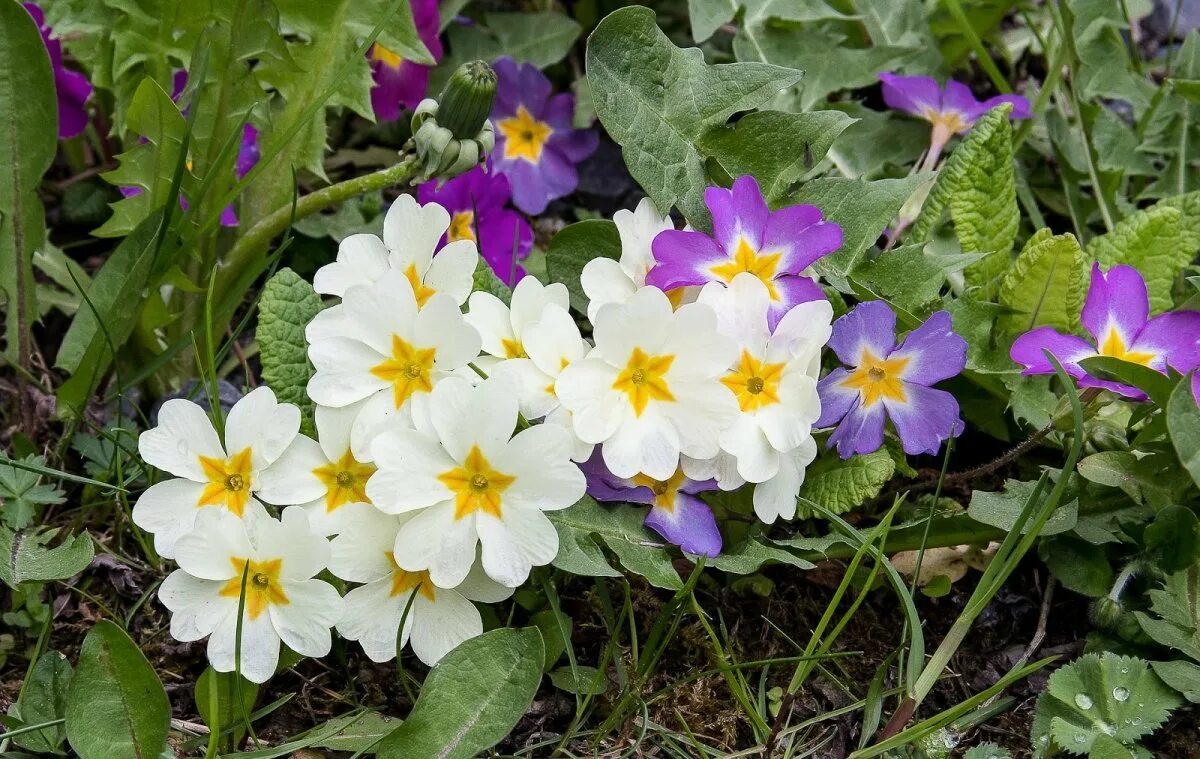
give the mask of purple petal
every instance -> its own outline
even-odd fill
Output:
[[[521,215],[509,209],[501,208],[480,212],[476,222],[479,235],[479,248],[481,254],[499,278],[512,287],[524,274],[524,270],[514,261],[514,240],[516,244],[516,260],[524,259],[532,248],[533,234],[531,227]]]
[[[750,174],[737,178],[730,190],[718,187],[708,187],[705,192],[705,202],[713,217],[713,236],[729,256],[733,256],[739,246],[739,237],[743,237],[756,252],[763,247],[763,235],[770,213],[756,180]]]
[[[573,163],[581,162],[591,155],[599,145],[599,135],[594,129],[571,129],[562,131],[556,130],[547,141],[547,148],[559,152],[566,158]]]
[[[1015,120],[1029,119],[1032,115],[1031,105],[1024,96],[1010,94],[991,97],[981,103],[977,111],[976,119],[1002,103],[1009,103],[1013,106],[1010,115],[1010,119]]]
[[[1144,392],[1137,388],[1117,382],[1099,379],[1086,374],[1078,379],[1078,385],[1081,387],[1091,387],[1109,390],[1123,396],[1135,401],[1145,401],[1149,398]]]
[[[1198,406],[1200,406],[1200,371],[1198,371],[1193,374],[1191,384],[1193,396]]]
[[[1149,313],[1149,305],[1146,284],[1136,269],[1127,265],[1117,265],[1104,274],[1097,262],[1092,269],[1090,288],[1081,313],[1081,322],[1101,347],[1110,337],[1110,330],[1116,330],[1116,335],[1124,347],[1128,348],[1146,323]]]
[[[243,130],[243,136],[236,163],[236,175],[239,181],[250,172],[260,159],[260,152],[258,144],[258,130],[253,124],[247,123]]]
[[[496,157],[495,162],[496,169],[505,174],[513,191],[513,204],[522,211],[528,214],[535,215],[543,212],[553,197],[553,192],[544,179],[538,166],[523,159],[508,160]],[[502,152],[498,144],[497,153]]]
[[[1042,351],[1049,350],[1071,376],[1079,378],[1086,374],[1077,362],[1084,358],[1097,354],[1095,347],[1079,337],[1060,333],[1053,328],[1043,326],[1030,331],[1018,337],[1010,348],[1010,356],[1014,362],[1024,367],[1022,375],[1053,374],[1055,370]]]
[[[885,417],[885,404],[877,402],[870,407],[863,407],[860,401],[856,400],[829,439],[827,447],[836,447],[840,458],[847,459],[856,454],[868,454],[877,450],[883,445],[883,432]]]
[[[928,110],[940,113],[942,105],[942,95],[936,79],[926,76],[906,76],[885,72],[878,75],[882,83],[882,93],[885,103],[891,108],[907,112],[913,115],[925,118]]]
[[[728,259],[724,250],[709,236],[695,231],[665,230],[656,235],[652,243],[652,252],[656,263],[647,274],[646,283],[664,290],[691,285],[702,285],[715,278],[711,271],[712,267],[725,263]]]
[[[573,95],[569,93],[560,93],[549,98],[541,115],[543,121],[555,129],[556,133],[574,131],[573,120],[574,120],[575,100]]]
[[[835,223],[825,221],[819,208],[809,205],[796,205],[783,208],[771,214],[765,228],[762,247],[764,252],[783,253],[776,270],[781,273],[799,274],[818,259],[835,251],[842,245],[843,235],[841,227]]]
[[[636,486],[630,480],[618,477],[611,472],[604,463],[601,451],[598,446],[590,458],[579,466],[586,479],[587,493],[598,501],[639,503],[652,504],[654,500],[654,495],[650,488],[643,486]]]
[[[891,353],[891,358],[904,357],[910,360],[905,367],[901,378],[907,382],[928,386],[957,375],[966,367],[967,342],[953,331],[950,314],[945,311],[938,311],[932,315],[921,325],[908,334],[898,347]]]
[[[507,56],[496,60],[492,65],[498,79],[497,84],[496,102],[493,108],[493,118],[515,114],[519,105],[523,105],[536,117],[540,118],[552,91],[550,80],[536,67],[530,63],[518,64]]]
[[[399,118],[403,110],[415,108],[425,96],[427,88],[430,68],[407,60],[402,60],[399,66],[394,68],[378,60],[374,64],[374,86],[371,91],[372,106],[376,117],[379,121],[393,121]]]
[[[986,111],[980,108],[980,104],[970,89],[964,84],[955,80],[947,80],[942,97],[941,113],[946,114],[955,112],[961,115],[963,128],[969,126]]]
[[[840,367],[833,370],[818,382],[817,388],[821,406],[821,416],[813,427],[820,428],[828,428],[834,426],[846,415],[859,399],[861,394],[858,390],[844,386],[844,382],[850,374],[846,369]]]
[[[1165,373],[1167,364],[1184,375],[1200,366],[1200,311],[1179,311],[1159,315],[1149,320],[1136,338],[1130,350],[1134,352],[1144,352],[1158,354],[1150,363],[1151,367]]]
[[[886,357],[895,347],[895,314],[884,301],[868,301],[857,306],[834,323],[828,344],[835,352],[842,363],[851,366],[859,365],[865,348],[878,358]]]
[[[58,133],[60,139],[69,139],[77,136],[85,130],[88,122],[88,114],[84,104],[92,90],[91,84],[82,74],[64,69],[60,69],[55,72],[56,76],[55,82],[57,90],[58,118]]]
[[[768,312],[768,327],[772,332],[785,315],[795,306],[803,303],[826,299],[824,292],[818,284],[811,277],[785,275],[773,279],[772,284],[778,297],[771,300]]]
[[[942,442],[961,433],[963,426],[957,401],[949,392],[906,382],[904,386],[906,401],[901,401],[886,397],[883,401],[905,451],[909,455],[927,454],[934,455],[940,450]]]
[[[671,543],[678,546],[687,553],[712,557],[719,555],[722,545],[722,539],[711,509],[701,500],[694,496],[681,492],[676,495],[674,508],[653,507],[646,516],[645,524],[656,531]]]

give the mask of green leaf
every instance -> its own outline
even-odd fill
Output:
[[[565,666],[549,672],[550,678],[555,687],[572,694],[599,696],[607,692],[609,686],[607,678],[596,667],[577,665],[573,671],[571,667]]]
[[[1161,408],[1166,408],[1176,383],[1169,377],[1149,367],[1109,356],[1092,356],[1079,361],[1080,366],[1090,374],[1105,379],[1114,380],[1143,390],[1155,404]]]
[[[542,640],[537,628],[500,628],[466,641],[446,655],[430,672],[407,719],[377,746],[377,755],[383,759],[408,759],[412,757],[440,757],[444,759],[469,759],[495,745],[507,735],[529,708],[541,679],[544,656]]]
[[[859,506],[877,495],[895,471],[895,463],[887,451],[882,449],[869,454],[854,456],[846,461],[842,459],[829,451],[808,468],[799,496],[816,503],[837,515]],[[805,507],[799,506],[797,517],[806,518],[811,516]]]
[[[53,160],[57,147],[57,116],[54,80],[50,61],[36,23],[19,2],[0,3],[0,115],[0,180],[0,290],[5,302],[5,354],[12,363],[28,366],[30,331],[38,316],[32,265],[33,254],[45,243],[44,211],[37,190],[43,175]]]
[[[714,126],[697,141],[698,149],[715,161],[731,179],[749,173],[756,178],[768,203],[774,204],[786,197],[793,185],[820,162],[836,139],[855,120],[840,111],[829,110],[804,113],[789,113],[770,111],[750,113],[731,125]]]
[[[252,713],[260,686],[243,678],[239,685],[236,681],[237,675],[232,672],[216,672],[211,666],[206,668],[196,681],[194,691],[194,700],[198,711],[205,725],[212,729],[223,731],[233,728],[233,744],[238,744],[245,735],[244,716]],[[211,707],[214,688],[216,692],[218,706],[217,713],[213,715]],[[241,701],[239,705],[237,697],[240,693]]]
[[[375,747],[382,739],[396,730],[402,721],[372,710],[364,713],[354,713],[331,719],[319,727],[324,734],[340,725],[345,725],[341,729],[313,744],[313,747],[352,753],[358,752],[375,753]]]
[[[996,327],[1002,333],[1024,332],[1040,326],[1050,326],[1066,333],[1074,332],[1079,327],[1079,318],[1088,285],[1088,266],[1083,252],[1073,234],[1055,235],[1048,229],[1040,229],[1028,240],[1013,265],[1004,276],[999,291],[999,303],[1013,310],[1000,319]]]
[[[967,750],[962,759],[1011,759],[1012,755],[1008,750],[992,743],[984,743]]]
[[[543,671],[548,671],[559,659],[570,645],[570,638],[573,627],[573,620],[563,612],[556,612],[550,608],[531,615],[530,621],[539,629],[543,640],[545,656],[543,666]]]
[[[963,252],[987,254],[987,258],[964,270],[968,284],[990,288],[996,279],[1007,271],[1019,221],[1013,163],[1012,132],[1009,120],[1010,106],[1003,105],[991,110],[981,118],[946,160],[908,236],[909,241],[928,240],[944,210],[949,209]]]
[[[42,582],[70,578],[82,571],[90,564],[94,554],[93,543],[87,534],[80,534],[52,548],[46,546],[60,530],[37,527],[16,533],[0,524],[0,557],[5,557],[0,563],[0,580],[15,590],[23,582]]]
[[[674,590],[682,588],[683,584],[673,566],[671,556],[662,540],[643,525],[646,509],[627,505],[605,506],[586,496],[568,509],[546,513],[557,529],[559,538],[559,551],[553,563],[555,567],[580,576],[619,577],[620,573],[606,560],[600,542],[614,552],[625,569],[645,577],[653,586]]]
[[[1167,427],[1175,450],[1181,463],[1196,485],[1200,487],[1200,409],[1191,391],[1197,380],[1193,376],[1188,380],[1179,382],[1170,396],[1166,409]]]
[[[564,284],[568,289],[571,306],[579,313],[586,314],[588,301],[580,283],[580,276],[587,263],[594,258],[601,257],[619,260],[621,253],[621,244],[616,225],[608,220],[593,219],[574,223],[562,229],[552,238],[546,256],[546,266],[550,281]]]
[[[950,275],[963,269],[981,258],[980,254],[962,254],[934,255],[925,250],[925,244],[901,246],[872,258],[862,258],[850,276],[854,282],[899,308],[914,314],[919,313],[936,300]]]
[[[1136,115],[1148,108],[1155,87],[1135,69],[1130,59],[1129,49],[1122,35],[1130,33],[1121,6],[1105,0],[1070,0],[1066,4],[1072,18],[1073,43],[1081,63],[1075,75],[1081,98],[1090,99],[1101,97],[1123,100],[1131,104]]]
[[[608,15],[591,34],[586,53],[587,73],[598,117],[611,137],[622,146],[623,155],[630,172],[661,210],[676,206],[694,226],[706,230],[711,220],[702,196],[708,183],[702,156],[695,143],[710,127],[723,124],[732,114],[756,108],[780,90],[798,82],[803,73],[763,63],[707,65],[699,48],[679,49],[658,29],[653,9],[627,6]]]
[[[1088,654],[1052,673],[1045,691],[1038,698],[1032,732],[1035,745],[1047,734],[1056,746],[1070,754],[1083,755],[1088,753],[1101,736],[1110,737],[1127,746],[1160,726],[1180,703],[1180,698],[1151,671],[1146,661],[1106,652],[1102,655]]]
[[[1136,267],[1146,281],[1152,314],[1171,309],[1173,303],[1172,293],[1179,274],[1192,261],[1197,249],[1198,238],[1192,227],[1200,223],[1196,219],[1186,218],[1183,210],[1164,201],[1148,208],[1134,213],[1117,223],[1111,232],[1092,238],[1084,252],[1107,268],[1120,264],[1127,264]]]
[[[282,268],[264,286],[259,304],[259,320],[256,336],[259,345],[263,379],[281,401],[300,406],[306,421],[311,419],[313,405],[306,392],[306,386],[314,371],[307,356],[306,325],[321,311],[321,300],[310,283],[288,268]]]
[[[1200,521],[1189,508],[1173,504],[1167,506],[1157,513],[1153,522],[1147,526],[1143,535],[1143,545],[1146,556],[1165,572],[1171,573],[1183,571],[1193,565],[1200,556]]]
[[[1073,537],[1063,535],[1042,541],[1039,545],[1039,554],[1053,575],[1069,590],[1093,598],[1100,598],[1110,593],[1115,578],[1113,570],[1104,548]]]
[[[973,491],[967,514],[977,521],[994,526],[1007,531],[1012,529],[1025,504],[1033,494],[1037,483],[1030,481],[1006,480],[1003,492]],[[1048,519],[1040,533],[1044,535],[1051,535],[1071,530],[1076,524],[1078,513],[1078,501],[1074,498],[1065,499]],[[1044,502],[1050,495],[1044,490],[1040,498]]]
[[[770,541],[761,542],[755,539],[747,539],[734,546],[726,546],[718,557],[707,560],[706,565],[710,567],[734,574],[743,575],[753,574],[769,563],[778,563],[806,570],[814,568],[814,564],[797,556],[793,553],[775,545]]]
[[[1162,459],[1158,456],[1138,456],[1128,451],[1102,451],[1086,457],[1079,462],[1076,469],[1082,477],[1097,484],[1119,488],[1138,504],[1157,504],[1172,501],[1170,487],[1177,483],[1164,483],[1159,465]]]
[[[116,756],[134,759],[157,759],[165,748],[170,716],[170,707],[165,691],[149,662],[126,632],[114,623],[104,620],[95,624],[84,639],[77,670],[69,688],[66,707],[66,726],[69,743],[82,759],[111,759]]]
[[[28,726],[65,718],[66,696],[73,673],[71,665],[61,653],[51,650],[43,654],[37,661],[22,688],[19,699],[9,710],[9,715],[18,718]],[[66,729],[62,724],[22,735],[14,739],[15,744],[30,751],[41,752],[63,753],[60,749],[66,738]]]
[[[839,171],[842,176],[852,179],[902,175],[907,173],[909,167],[917,162],[929,143],[929,125],[925,121],[902,116],[890,111],[884,112],[872,110],[855,101],[841,101],[828,106],[845,113],[856,120],[838,138],[828,152],[827,158]]]
[[[42,475],[0,462],[0,522],[15,530],[20,530],[30,525],[41,506],[61,503],[65,500],[63,491],[55,484],[41,484]],[[21,463],[37,466],[45,466],[45,458],[41,456],[28,456],[21,459]]]
[[[687,0],[693,38],[698,44],[707,39],[721,27],[733,20],[740,9],[745,8],[739,27],[738,38],[753,48],[769,22],[791,21],[795,22],[855,18],[833,8],[824,0]]]
[[[1176,651],[1194,662],[1200,663],[1200,573],[1200,569],[1194,566],[1168,576],[1162,587],[1148,591],[1151,606],[1149,612],[1134,612],[1139,625],[1146,634],[1158,644]]]
[[[473,291],[481,291],[490,293],[506,304],[510,302],[512,291],[510,287],[496,275],[487,261],[481,256],[477,262],[476,268],[473,274]]]
[[[535,12],[501,12],[485,14],[481,23],[468,24],[451,24],[446,30],[448,52],[437,67],[431,72],[428,89],[431,97],[439,94],[450,76],[461,64],[474,60],[483,60],[492,64],[500,56],[507,56],[519,63],[531,63],[541,69],[561,61],[570,51],[582,30],[577,22],[565,14],[555,11]],[[446,2],[440,4],[445,13]]]
[[[1169,686],[1178,692],[1191,703],[1200,703],[1200,665],[1185,661],[1168,661],[1164,662],[1152,662],[1151,666],[1155,673]]]

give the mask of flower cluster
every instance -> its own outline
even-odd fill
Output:
[[[622,243],[620,260],[596,258],[582,272],[589,326],[571,314],[567,287],[526,276],[514,284],[509,301],[473,288],[473,273],[496,236],[520,241],[521,225],[478,198],[504,177],[472,173],[442,187],[399,198],[386,213],[382,238],[361,233],[343,239],[336,259],[315,273],[314,289],[337,299],[307,325],[316,438],[300,434],[301,412],[260,387],[239,400],[217,431],[198,404],[169,400],[138,444],[144,461],[174,476],[145,490],[133,511],[136,524],[153,534],[157,551],[180,565],[160,591],[178,640],[209,639],[209,657],[216,670],[232,670],[241,608],[241,671],[256,682],[272,675],[281,641],[304,656],[328,652],[332,628],[382,662],[407,642],[429,664],[483,628],[475,603],[501,601],[558,552],[558,531],[546,513],[571,507],[587,493],[601,501],[646,505],[646,525],[689,554],[716,556],[723,548],[720,528],[702,493],[750,486],[754,512],[765,522],[793,518],[806,467],[818,455],[813,427],[841,422],[830,440],[844,455],[882,445],[884,408],[909,452],[932,452],[962,425],[952,398],[927,386],[960,370],[966,348],[939,313],[896,346],[892,313],[881,303],[866,303],[836,323],[810,266],[841,245],[841,230],[812,205],[769,209],[753,177],[707,192],[714,233],[679,230],[648,201],[613,217]],[[828,342],[853,371],[839,369],[819,382],[823,346]],[[353,586],[344,597],[316,575],[325,571]]]

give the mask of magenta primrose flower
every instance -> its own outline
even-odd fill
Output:
[[[666,291],[685,286],[700,286],[712,281],[730,284],[738,273],[747,272],[757,276],[766,286],[772,302],[768,314],[769,327],[773,329],[786,312],[797,304],[825,298],[821,288],[805,272],[815,261],[839,248],[843,238],[841,226],[824,219],[821,209],[811,205],[792,205],[771,213],[755,179],[748,175],[736,179],[731,190],[712,186],[705,191],[705,201],[713,217],[713,235],[691,230],[664,230],[653,239],[652,248],[655,264],[646,275],[646,283]]]
[[[499,278],[511,286],[526,274],[517,261],[524,258],[532,248],[533,234],[530,224],[519,214],[507,206],[513,195],[507,178],[496,171],[489,172],[478,166],[463,174],[447,181],[439,188],[436,180],[423,183],[418,189],[417,198],[422,205],[433,202],[442,206],[451,214],[451,224],[438,247],[459,240],[471,240],[476,242],[481,254]]]
[[[1088,374],[1077,362],[1089,357],[1106,356],[1146,366],[1165,374],[1170,366],[1184,374],[1200,367],[1200,311],[1176,311],[1149,318],[1149,301],[1145,282],[1137,269],[1127,265],[1114,266],[1105,274],[1097,263],[1093,265],[1090,288],[1081,313],[1082,324],[1092,338],[1091,342],[1075,335],[1065,335],[1050,327],[1039,327],[1016,338],[1009,352],[1013,361],[1024,366],[1023,375],[1051,374],[1055,371],[1042,350],[1048,350],[1081,387],[1094,387],[1107,389],[1134,400],[1146,400],[1146,395],[1141,390],[1118,382],[1101,379]],[[1200,388],[1200,383],[1193,383],[1193,390]]]
[[[407,60],[381,44],[375,42],[367,54],[373,70],[374,84],[371,94],[372,105],[377,121],[393,121],[399,118],[403,109],[414,110],[426,94],[431,67]],[[435,61],[440,61],[444,51],[439,35],[440,19],[437,0],[411,0],[410,5],[418,34]]]
[[[895,314],[884,301],[870,301],[857,306],[833,324],[829,345],[847,368],[836,368],[817,384],[823,412],[815,427],[838,426],[827,443],[843,458],[872,452],[882,447],[885,418],[890,418],[906,454],[936,454],[944,441],[959,434],[964,429],[956,399],[949,393],[931,385],[959,374],[966,364],[967,343],[953,331],[949,312],[937,311],[896,345]]]
[[[579,183],[575,166],[589,156],[598,146],[598,135],[593,129],[575,129],[573,125],[574,97],[567,93],[552,95],[550,82],[536,66],[528,63],[519,64],[504,56],[494,62],[493,67],[498,77],[496,98],[491,117],[496,130],[496,143],[491,159],[496,170],[508,177],[513,193],[513,204],[523,212],[535,215],[544,211],[550,201],[570,194]]]
[[[644,523],[671,543],[688,553],[712,557],[719,555],[722,547],[722,539],[711,508],[695,494],[719,488],[715,480],[695,481],[686,477],[680,468],[667,481],[659,481],[642,474],[626,479],[615,476],[605,466],[599,448],[581,467],[587,479],[587,492],[598,501],[647,504],[651,506]]]
[[[85,105],[93,90],[92,86],[84,74],[66,68],[63,63],[61,43],[52,37],[52,29],[46,24],[43,10],[36,3],[27,3],[23,5],[38,25],[52,65],[57,98],[59,139],[70,139],[82,133],[87,126],[88,116]]]

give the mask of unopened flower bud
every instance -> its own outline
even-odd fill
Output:
[[[449,179],[468,171],[482,161],[495,145],[494,129],[490,121],[484,119],[481,127],[476,134],[470,137],[459,138],[439,120],[440,108],[438,103],[431,99],[425,99],[417,106],[412,119],[413,136],[411,142],[420,168],[415,181],[422,182],[434,178]]]
[[[1090,618],[1094,627],[1110,632],[1115,631],[1124,612],[1120,601],[1107,596],[1093,601],[1090,611]]]
[[[474,138],[480,131],[491,112],[496,93],[497,76],[488,64],[480,59],[462,65],[453,73],[443,90],[438,102],[438,123],[449,130],[456,139]]]

